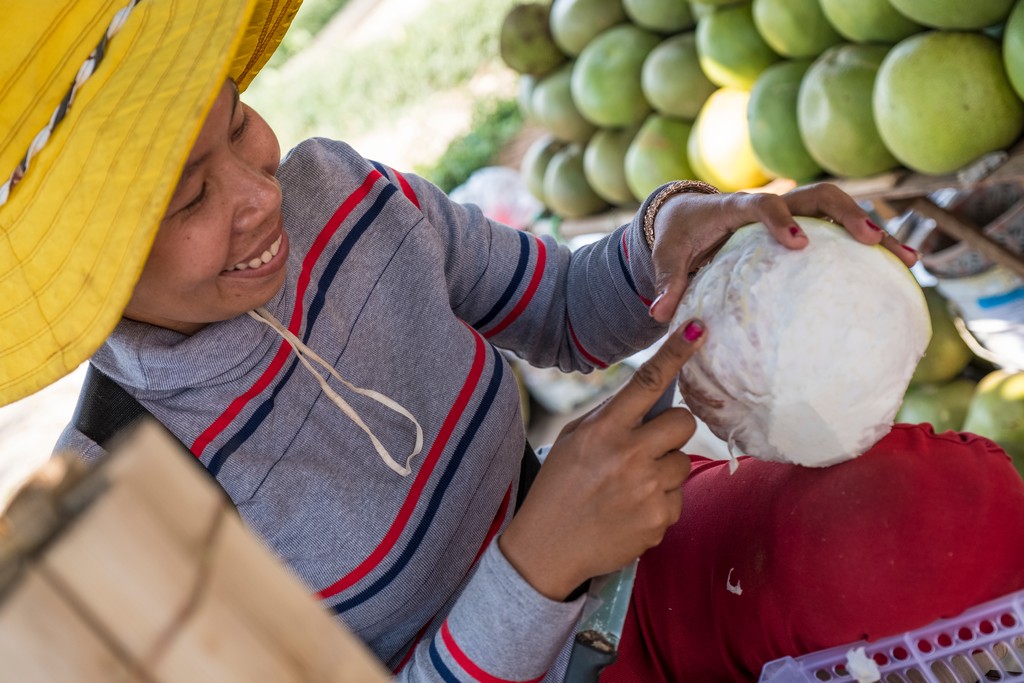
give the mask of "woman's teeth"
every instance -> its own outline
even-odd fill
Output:
[[[283,237],[283,235],[270,245],[269,249],[263,252],[261,256],[254,258],[248,262],[237,264],[228,270],[237,270],[241,271],[249,269],[255,269],[271,261],[279,252]]]

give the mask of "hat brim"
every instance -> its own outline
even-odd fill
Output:
[[[123,28],[109,43],[103,62],[78,92],[65,120],[61,122],[0,210],[0,394],[0,406],[28,395],[74,370],[98,348],[116,325],[137,281],[181,171],[218,92],[229,75],[240,76],[244,86],[277,46],[299,3],[246,0],[175,2],[144,0],[132,12]]]

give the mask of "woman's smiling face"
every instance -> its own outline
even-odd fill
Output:
[[[283,230],[280,188],[275,177],[280,160],[280,146],[273,132],[262,118],[238,99],[238,89],[230,79],[223,86],[201,130],[161,224],[144,269],[123,316],[189,334],[212,322],[229,319],[268,302],[284,283],[289,241]]]

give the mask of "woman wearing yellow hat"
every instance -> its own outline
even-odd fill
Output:
[[[247,522],[377,654],[407,680],[558,680],[582,599],[565,600],[582,581],[622,566],[656,543],[679,512],[689,461],[677,451],[691,436],[693,421],[682,408],[642,426],[641,419],[705,335],[698,320],[682,328],[611,402],[564,430],[521,508],[516,503],[525,440],[517,387],[499,346],[539,364],[584,372],[613,363],[661,337],[692,271],[733,229],[763,220],[786,247],[807,244],[791,214],[830,215],[864,243],[883,241],[909,265],[917,258],[875,227],[851,199],[829,185],[802,189],[785,196],[719,195],[703,184],[676,182],[646,200],[633,221],[578,252],[489,221],[475,207],[456,205],[430,183],[371,161],[341,142],[309,139],[281,159],[275,136],[258,115],[237,98],[277,45],[299,2],[283,0],[80,0],[69,4],[14,1],[4,8],[7,45],[0,69],[0,404],[17,400],[69,372],[87,358],[171,430],[218,480]],[[72,425],[58,443],[92,460],[104,453],[102,447]]]

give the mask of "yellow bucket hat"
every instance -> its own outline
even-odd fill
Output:
[[[25,397],[72,371],[98,348],[116,325],[137,281],[188,154],[225,79],[230,76],[244,89],[277,47],[302,0],[73,0],[69,2],[5,0],[3,15],[5,47],[0,53],[0,406]]]

